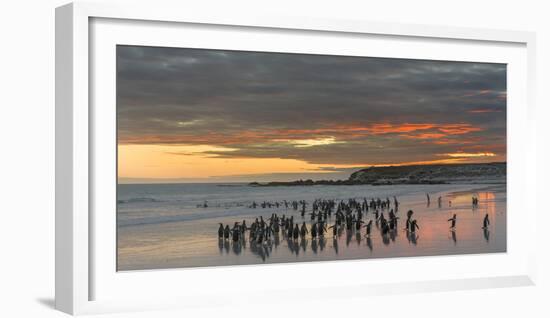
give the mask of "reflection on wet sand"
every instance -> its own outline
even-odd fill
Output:
[[[410,244],[411,242],[413,245],[417,245],[417,241],[419,237],[415,232],[408,232],[407,234],[407,238]]]
[[[265,261],[271,256],[273,248],[281,245],[281,238],[291,254],[297,256],[311,252],[315,254],[323,253],[327,245],[327,240],[324,234],[310,240],[303,235],[298,238],[294,236],[292,231],[281,231],[281,234],[275,233],[269,239],[259,243],[254,240],[250,240],[250,252]],[[490,192],[477,192],[473,198],[471,193],[464,194],[460,193],[448,194],[447,198],[457,206],[464,205],[471,200],[473,212],[486,212],[486,218],[496,218],[495,195]],[[369,230],[368,235],[364,235],[360,230],[356,230],[354,225],[347,229],[343,226],[338,228],[333,232],[337,235],[332,236],[331,247],[335,255],[339,254],[339,242],[344,236],[346,247],[350,247],[353,240],[358,248],[365,246],[372,252],[374,250],[372,237]],[[384,212],[374,211],[376,229],[383,246],[389,246],[397,241],[399,233],[398,217],[393,216],[395,223],[391,223],[391,230],[384,216]],[[219,239],[219,251],[236,255],[241,255],[246,247],[247,241],[244,237],[236,241]],[[412,225],[410,224],[411,214],[408,218],[406,227],[403,231],[407,240],[410,245],[417,246],[419,239],[419,235],[416,230],[409,230]],[[453,221],[451,227],[448,231],[448,238],[456,246],[458,241],[455,221],[458,225],[461,219],[453,211],[453,217],[447,221]],[[482,229],[485,242],[489,242],[490,233],[488,226]],[[467,227],[462,229],[465,235],[472,235],[477,229]],[[426,234],[430,237],[434,236],[433,229],[426,229]],[[439,195],[437,209],[442,209],[441,203],[443,199]],[[484,203],[479,206],[478,200]],[[357,228],[368,227],[363,225]],[[327,221],[331,220],[330,216]]]
[[[454,243],[455,246],[457,242],[456,232],[457,231],[453,230],[449,232],[451,232],[451,238]]]

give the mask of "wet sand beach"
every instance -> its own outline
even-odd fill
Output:
[[[118,270],[136,270],[231,265],[317,261],[478,253],[506,252],[506,185],[457,184],[453,185],[333,186],[258,188],[241,185],[180,185],[122,185],[120,191],[118,223]],[[219,240],[217,234],[219,223],[232,225],[243,220],[250,224],[260,215],[267,220],[274,212],[279,215],[294,216],[294,222],[300,225],[305,221],[309,229],[313,222],[307,213],[304,218],[296,211],[281,204],[279,208],[249,208],[252,202],[292,200],[307,200],[310,213],[312,200],[320,198],[339,200],[371,198],[391,198],[395,195],[400,202],[398,230],[382,236],[379,225],[373,225],[371,236],[367,239],[364,228],[358,233],[342,229],[334,239],[331,230],[321,238],[313,239],[308,235],[297,240],[289,239],[281,233],[264,244],[257,244],[246,239],[236,243],[231,240]],[[412,210],[420,228],[413,234],[404,230],[407,210]],[[456,231],[450,231],[448,219],[457,214]],[[491,224],[487,230],[482,229],[483,218],[488,213]],[[367,222],[374,219],[374,212],[370,211],[362,218]],[[472,197],[477,197],[480,201],[477,207],[472,207]],[[328,225],[334,224],[334,214],[327,221]],[[431,204],[427,206],[426,193],[431,196]],[[443,197],[441,207],[437,204],[439,196]],[[208,196],[207,207],[202,206]]]

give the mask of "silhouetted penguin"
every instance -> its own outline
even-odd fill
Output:
[[[232,237],[235,242],[239,240],[240,239],[241,231],[240,227],[238,223],[239,222],[235,222],[234,226],[232,230]]]
[[[372,225],[372,220],[368,220],[370,221],[365,225],[366,229],[366,236],[367,238],[370,237]]]
[[[451,224],[450,229],[454,230],[456,225],[456,214],[454,214],[452,218],[451,218],[447,220],[451,222]]]
[[[399,218],[394,215],[390,220],[389,224],[390,230],[395,230],[397,227],[397,221]]]
[[[223,225],[222,223],[218,223],[220,224],[218,231],[218,235],[219,239],[222,239],[224,234],[224,230]]]
[[[294,240],[297,240],[299,238],[300,230],[298,224],[295,224],[295,226],[293,232],[293,236]]]
[[[488,214],[486,214],[483,221],[483,229],[487,229],[490,223],[489,221],[489,217]]]
[[[240,228],[241,232],[241,235],[243,235],[243,238],[245,233],[248,229],[246,225],[246,221],[244,220],[243,219],[242,224]]]
[[[324,222],[320,222],[319,224],[318,222],[318,236],[324,236],[324,232],[326,232],[326,229],[327,231],[325,224],[324,226]]]
[[[364,222],[362,221],[358,220],[354,222],[356,223],[356,226],[355,227],[356,231],[360,231],[361,227]]]
[[[417,220],[413,220],[412,222],[411,220],[411,227],[410,231],[414,233],[415,231],[416,233],[416,229],[420,229],[417,223]]]
[[[227,224],[224,230],[224,237],[225,239],[229,239],[231,231],[228,225]]]
[[[309,234],[309,232],[305,223],[304,221],[301,227],[300,234],[300,235],[303,239],[305,237],[308,232]]]
[[[411,219],[414,212],[411,210],[410,209],[407,213],[406,228],[407,231],[410,231],[411,225]]]
[[[390,230],[389,224],[388,223],[386,219],[382,218],[381,221],[381,231],[383,235],[386,235]]]
[[[317,223],[316,223],[311,226],[311,236],[314,240],[317,236]]]
[[[329,227],[329,229],[332,228],[333,230],[333,238],[337,237],[338,225],[335,223],[334,225]]]

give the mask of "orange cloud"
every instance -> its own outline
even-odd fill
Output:
[[[237,132],[225,133],[214,132],[199,134],[184,133],[176,135],[143,135],[131,137],[125,137],[119,140],[119,144],[171,144],[206,145],[210,144],[225,145],[265,143],[286,141],[301,140],[331,140],[335,143],[351,139],[372,135],[389,135],[396,134],[401,137],[412,139],[436,139],[440,140],[451,135],[462,135],[483,130],[467,123],[449,124],[421,123],[404,123],[400,124],[384,123],[377,123],[369,125],[335,125],[312,129],[283,129],[259,131],[255,130],[242,130]],[[441,140],[442,144],[447,142]]]
[[[399,136],[411,139],[439,139],[447,136],[446,134],[440,133],[419,133],[421,134],[411,135],[399,135]]]
[[[407,123],[398,125],[390,124],[375,124],[370,128],[370,132],[374,134],[404,133],[411,132],[421,130],[426,130],[435,128],[437,124],[411,124]]]
[[[445,133],[454,135],[458,135],[465,134],[473,132],[481,131],[482,129],[478,127],[475,127],[470,124],[451,124],[449,125],[444,125],[440,127],[437,128],[439,131]]]

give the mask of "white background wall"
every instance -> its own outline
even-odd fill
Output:
[[[64,315],[53,310],[54,282],[54,8],[67,2],[60,0],[46,0],[8,1],[2,0],[0,7],[0,137],[1,143],[0,170],[0,317],[60,317]],[[265,1],[198,1],[179,0],[189,2],[189,10],[200,5],[228,13],[244,10],[251,13],[269,11],[292,15],[383,21],[505,29],[529,30],[538,32],[538,63],[539,151],[537,157],[539,165],[549,162],[549,143],[545,137],[549,135],[549,98],[545,91],[550,85],[550,11],[547,1],[464,0],[456,1],[403,0],[323,1],[287,0]],[[533,197],[539,196],[539,218],[531,221],[539,223],[539,233],[531,239],[539,248],[539,273],[536,287],[359,298],[351,294],[349,300],[330,303],[305,303],[301,306],[269,308],[256,307],[245,300],[231,308],[196,310],[192,316],[231,315],[245,317],[252,313],[270,317],[306,315],[310,317],[335,317],[349,315],[402,315],[437,317],[463,317],[467,315],[548,317],[550,313],[549,238],[542,231],[547,229],[548,210],[544,202],[548,186],[541,181],[549,179],[548,169],[539,167],[539,190]],[[136,317],[183,316],[182,312],[114,314],[113,317]],[[160,6],[162,1],[153,1]]]

